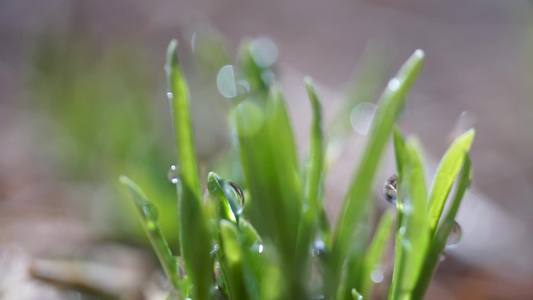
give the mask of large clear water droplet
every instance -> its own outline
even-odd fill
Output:
[[[219,91],[224,97],[229,98],[233,98],[237,96],[237,89],[235,77],[234,69],[232,65],[225,65],[218,72],[216,81],[217,87]]]
[[[396,204],[397,200],[397,175],[392,175],[392,176],[388,178],[385,182],[383,186],[383,194],[386,200],[391,203]]]
[[[232,213],[237,217],[241,215],[242,213],[245,201],[244,194],[242,190],[236,183],[229,180],[222,179],[220,182],[231,209]]]
[[[377,107],[374,103],[366,102],[362,102],[354,107],[350,115],[350,122],[353,130],[362,135],[367,135],[371,126],[373,118],[375,114]]]
[[[179,171],[177,166],[175,165],[171,165],[168,171],[167,176],[168,179],[171,183],[176,184],[179,182],[179,178],[178,175]]]
[[[172,100],[173,98],[173,93],[171,92],[167,92],[167,96],[168,100]]]
[[[455,246],[460,240],[462,235],[462,229],[460,225],[455,221],[454,220],[454,224],[450,233],[446,241],[446,245],[447,247],[451,246]]]
[[[240,205],[243,206],[244,206],[245,202],[244,194],[242,190],[235,182],[229,181],[228,180],[228,184],[232,187],[234,191],[238,196]]]

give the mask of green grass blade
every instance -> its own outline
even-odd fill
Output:
[[[382,95],[380,101],[380,105],[376,113],[367,143],[358,169],[354,177],[336,225],[333,237],[333,254],[335,258],[332,275],[328,279],[336,285],[343,260],[348,256],[354,256],[356,265],[361,257],[366,245],[366,230],[359,230],[364,224],[366,211],[371,194],[371,188],[376,175],[381,157],[386,145],[396,119],[399,115],[407,94],[414,82],[421,69],[424,55],[421,50],[417,50],[402,67],[395,78],[391,80]],[[343,299],[351,299],[350,290],[347,290]]]
[[[361,295],[370,300],[371,298],[373,283],[371,279],[371,273],[375,270],[379,268],[379,265],[386,251],[390,239],[392,235],[394,222],[395,218],[393,210],[387,210],[382,216],[371,243],[367,250],[363,259],[363,267],[361,279],[360,290]]]
[[[227,274],[225,278],[228,289],[230,299],[241,300],[248,299],[243,279],[242,266],[243,255],[240,242],[238,229],[236,225],[230,221],[226,220],[221,220],[219,225],[222,245],[221,245],[224,252],[225,263],[227,270]]]
[[[305,82],[309,98],[312,106],[313,114],[312,122],[310,132],[310,144],[309,155],[306,163],[305,176],[303,215],[299,225],[298,242],[298,254],[308,256],[310,247],[317,231],[317,227],[322,211],[322,206],[320,192],[323,188],[323,174],[324,154],[321,111],[320,103],[316,94],[314,86],[310,78],[306,78]],[[308,261],[302,257],[302,262]]]
[[[463,164],[465,155],[469,151],[475,135],[475,130],[470,129],[455,140],[449,148],[438,166],[429,194],[429,219],[431,236],[434,236],[443,210],[447,199],[454,182]]]
[[[402,172],[403,166],[408,159],[408,155],[406,146],[404,138],[399,130],[396,126],[394,126],[393,133],[393,142],[394,146],[396,163],[398,172],[398,177]]]
[[[301,280],[296,267],[300,262],[295,256],[297,242],[298,226],[300,221],[302,202],[302,191],[299,167],[293,135],[283,97],[278,87],[272,86],[266,103],[258,103],[248,99],[237,106],[235,114],[241,159],[248,189],[252,199],[246,209],[246,213],[262,237],[269,241],[274,241],[282,261],[284,275],[294,284],[294,288],[289,290],[296,293],[300,292],[297,283]]]
[[[364,298],[354,287],[351,291],[351,293],[353,300],[363,300]]]
[[[181,243],[182,253],[185,263],[185,268],[194,288],[193,294],[195,299],[204,300],[209,298],[209,291],[212,284],[213,272],[211,265],[211,258],[209,252],[211,247],[210,236],[203,213],[196,155],[194,146],[192,126],[189,105],[189,97],[186,83],[180,69],[177,57],[177,41],[173,40],[169,45],[167,53],[167,61],[165,67],[167,73],[172,113],[179,168],[179,177],[181,189],[178,193],[178,201],[180,240],[187,243]]]
[[[262,239],[253,226],[247,221],[242,218],[239,221],[239,229],[241,232],[242,238],[242,242],[244,247],[250,247],[254,245],[255,244],[260,244],[262,243]]]
[[[428,254],[423,268],[419,276],[415,290],[414,290],[412,299],[423,299],[431,280],[440,260],[440,256],[446,245],[446,241],[454,225],[456,215],[464,195],[471,184],[472,172],[470,159],[466,153],[462,169],[462,171],[452,203],[448,212],[445,217],[443,222],[440,226],[431,244],[431,248]]]
[[[426,187],[425,189],[423,166],[420,157],[420,152],[416,142],[410,140],[407,144],[407,151],[410,159],[403,166],[402,175],[403,179],[400,183],[398,213],[401,214],[401,222],[398,226],[395,262],[392,287],[390,292],[389,299],[395,300],[402,299],[408,299],[415,286],[419,275],[423,267],[426,251],[429,245],[430,241],[426,203]]]
[[[255,51],[252,46],[252,40],[244,40],[239,46],[239,58],[240,66],[244,73],[246,77],[246,79],[249,83],[252,91],[260,93],[267,94],[269,87],[268,83],[264,79],[265,69],[257,64],[253,57],[253,51]]]
[[[120,181],[125,187],[134,201],[143,226],[149,238],[151,244],[161,264],[163,269],[173,288],[179,289],[179,280],[177,264],[159,226],[157,209],[154,204],[148,201],[144,193],[132,180],[125,176],[121,176]]]

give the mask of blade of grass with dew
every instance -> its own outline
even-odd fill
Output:
[[[218,242],[219,248],[215,253],[217,260],[219,261],[223,286],[231,295],[232,291],[232,287],[229,284],[229,277],[231,276],[225,255],[225,251],[220,230],[220,220],[227,220],[236,223],[237,219],[231,208],[228,200],[222,186],[220,177],[215,172],[209,172],[208,177],[207,188],[210,196],[215,202],[217,213],[211,217],[216,225],[216,229],[213,230],[213,238]]]
[[[362,300],[364,299],[363,295],[358,292],[354,287],[351,291],[351,293],[353,300]]]
[[[400,184],[398,203],[398,213],[401,214],[401,222],[397,230],[395,265],[389,299],[393,300],[408,299],[415,287],[418,277],[422,270],[426,252],[430,243],[429,228],[427,212],[427,197],[424,176],[423,165],[421,161],[419,148],[417,141],[409,140],[406,146],[408,156],[408,160],[404,163],[401,176],[403,178]]]
[[[405,140],[398,128],[394,125],[393,136],[393,141],[394,147],[395,157],[397,168],[397,189],[402,186],[402,183],[404,175],[404,166],[409,163],[409,157],[407,148]],[[402,247],[399,247],[400,243],[400,235],[397,233],[396,238],[395,254],[394,269],[399,269],[400,267],[399,263],[402,256]],[[396,230],[402,227],[402,217],[403,215],[401,202],[398,201],[398,194],[396,201],[397,215],[397,226]],[[397,280],[393,277],[389,290],[389,294],[396,290],[396,286],[395,285]]]
[[[262,239],[250,223],[242,218],[239,221],[239,228],[241,235],[241,243],[243,254],[243,268],[244,280],[246,284],[246,289],[250,298],[254,300],[265,299],[280,299],[281,288],[282,284],[280,275],[280,268],[275,259],[273,259],[272,254],[264,244]]]
[[[311,104],[313,113],[312,122],[310,132],[310,145],[308,158],[306,163],[305,178],[303,214],[300,222],[298,236],[298,253],[306,256],[301,259],[302,263],[307,262],[307,257],[309,253],[309,248],[312,242],[315,237],[320,216],[322,212],[322,207],[321,198],[319,194],[323,187],[323,163],[324,157],[321,109],[318,97],[317,97],[314,86],[310,78],[305,78],[306,87]]]
[[[407,156],[408,156],[404,138],[399,130],[396,126],[394,126],[393,133],[393,141],[395,154],[396,166],[397,164],[398,177],[402,173],[403,165],[407,160]]]
[[[161,264],[163,269],[173,288],[178,289],[179,291],[180,285],[177,264],[173,256],[159,225],[158,218],[158,212],[156,206],[148,200],[144,193],[132,180],[125,176],[121,176],[120,181],[128,191],[137,208],[143,226],[149,238],[151,244]]]
[[[241,236],[241,244],[243,255],[243,268],[244,280],[249,297],[254,300],[260,299],[261,291],[261,284],[264,279],[267,262],[264,257],[260,255],[258,247],[263,243],[261,238],[257,232],[249,222],[248,222],[242,218],[239,221],[239,229]]]
[[[470,129],[455,140],[445,154],[438,166],[429,194],[429,212],[430,232],[432,237],[433,237],[437,229],[438,224],[447,199],[456,178],[464,161],[464,154],[469,151],[475,135],[475,131]]]
[[[373,284],[371,277],[371,273],[378,268],[380,263],[383,258],[393,231],[394,219],[395,219],[393,210],[387,210],[382,216],[371,243],[366,252],[362,262],[363,266],[361,278],[361,283],[357,285],[360,286],[360,293],[366,299],[371,299],[371,296]]]
[[[354,258],[352,260],[356,266],[359,262],[366,245],[366,228],[364,230],[365,214],[371,194],[371,189],[380,160],[395,121],[399,115],[406,97],[422,67],[424,55],[423,51],[417,50],[406,62],[395,77],[389,83],[382,95],[380,101],[380,105],[376,113],[369,137],[357,171],[354,177],[336,225],[332,243],[334,260],[331,270],[332,274],[328,277],[330,287],[327,292],[331,295],[331,287],[336,285],[340,275],[340,271],[343,260],[349,256]],[[342,299],[351,299],[350,290],[346,290]]]
[[[298,272],[294,267],[299,264],[295,257],[298,226],[300,220],[302,199],[302,191],[294,138],[281,92],[278,87],[272,86],[266,103],[257,103],[247,100],[241,103],[236,107],[235,116],[239,141],[240,153],[247,185],[251,194],[252,202],[247,211],[258,232],[266,239],[276,241],[276,246],[282,259],[283,273],[288,279],[288,283],[294,287],[286,290],[295,293],[295,297],[304,293],[298,285],[300,280]]]
[[[180,69],[177,56],[177,40],[172,40],[168,47],[165,69],[167,74],[170,100],[177,153],[177,159],[179,167],[179,178],[181,186],[181,192],[178,188],[178,203],[180,240],[187,243],[181,243],[181,248],[187,274],[193,285],[193,294],[195,299],[202,300],[208,299],[213,276],[213,271],[211,267],[211,258],[209,252],[211,247],[210,236],[204,216],[198,173],[197,160],[194,146],[193,135],[189,105],[189,98],[187,85]]]
[[[243,255],[239,238],[239,232],[237,226],[230,221],[222,219],[219,224],[222,246],[224,252],[225,264],[227,268],[227,272],[226,283],[228,287],[229,299],[242,300],[248,299],[246,290],[244,284],[242,270],[242,265]]]
[[[418,299],[422,300],[429,286],[431,280],[440,260],[440,257],[446,245],[446,241],[455,223],[455,218],[461,202],[465,194],[471,183],[472,176],[471,161],[466,153],[463,161],[462,172],[459,179],[456,191],[448,212],[438,229],[436,235],[431,243],[431,247],[427,254],[424,266],[418,278],[416,287],[413,293],[412,299],[416,300]]]

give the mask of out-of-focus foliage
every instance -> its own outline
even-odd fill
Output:
[[[167,274],[183,298],[199,299],[370,299],[374,289],[373,280],[369,280],[383,258],[389,237],[393,231],[393,214],[385,213],[372,240],[368,213],[372,207],[371,194],[380,161],[408,94],[422,66],[424,53],[417,49],[383,91],[360,163],[347,194],[341,214],[331,232],[323,211],[324,154],[327,141],[322,131],[321,109],[316,91],[310,80],[306,81],[313,111],[311,130],[311,145],[304,171],[300,169],[300,163],[282,91],[275,80],[274,65],[262,47],[269,48],[269,42],[253,40],[241,43],[237,65],[224,66],[217,75],[217,85],[222,94],[231,99],[232,107],[229,118],[234,146],[225,157],[225,170],[243,170],[221,176],[211,172],[207,177],[207,190],[203,198],[193,135],[188,88],[177,58],[177,41],[172,41],[168,50],[166,68],[169,86],[168,94],[172,111],[179,173],[176,182],[181,253],[187,273],[186,277],[169,267],[161,246],[150,227],[152,220],[141,214],[143,222]],[[422,299],[443,250],[461,200],[470,182],[470,165],[467,155],[475,132],[469,131],[459,137],[442,160],[429,194],[426,189],[420,148],[415,139],[404,140],[399,131],[394,131],[394,142],[398,167],[398,187],[395,267],[388,299]],[[464,169],[450,210],[441,222],[442,209],[460,169]],[[123,179],[138,206],[153,207],[140,189],[128,180]],[[178,282],[186,279],[187,284],[185,289]],[[312,278],[318,284],[311,286],[307,284]]]

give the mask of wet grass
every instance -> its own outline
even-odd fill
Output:
[[[194,143],[188,89],[177,58],[177,42],[172,40],[168,49],[166,69],[177,153],[177,195],[180,251],[173,256],[159,227],[157,210],[135,183],[126,177],[120,177],[135,202],[153,247],[173,288],[169,298],[217,299],[370,299],[376,289],[372,274],[381,267],[391,236],[396,238],[393,276],[389,289],[389,299],[423,299],[455,223],[454,219],[464,194],[470,183],[471,171],[468,153],[475,131],[468,131],[456,139],[442,159],[430,188],[426,186],[420,145],[414,137],[405,139],[395,126],[408,94],[423,65],[424,53],[419,49],[408,59],[382,93],[359,165],[355,171],[339,217],[334,224],[330,224],[324,212],[324,180],[327,170],[325,161],[328,138],[323,131],[320,100],[310,78],[305,81],[313,113],[310,129],[310,148],[303,169],[298,156],[282,90],[270,77],[271,66],[265,66],[254,57],[255,46],[247,41],[242,44],[239,54],[239,69],[235,72],[249,83],[250,91],[236,94],[232,99],[233,107],[229,118],[235,159],[230,161],[238,170],[234,178],[223,178],[212,171],[207,178],[200,178]],[[397,198],[390,198],[396,205],[396,223],[393,211],[384,212],[373,237],[369,214],[372,207],[372,194],[381,159],[393,135],[397,168]],[[447,200],[454,182],[458,182],[455,195]],[[446,201],[451,201],[447,213],[442,215]],[[202,196],[202,181],[206,182],[207,192]]]

